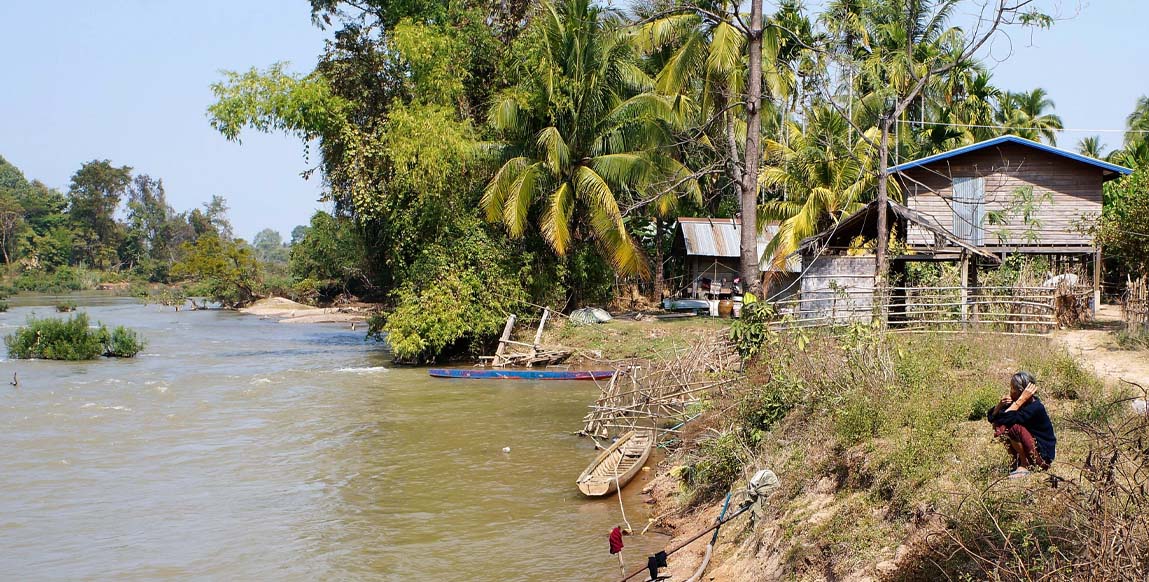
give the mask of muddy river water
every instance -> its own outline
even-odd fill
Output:
[[[607,553],[607,532],[621,519],[617,498],[591,502],[580,497],[573,480],[594,455],[590,442],[572,435],[596,390],[592,383],[431,380],[422,369],[392,368],[381,346],[342,326],[282,324],[222,311],[180,312],[123,298],[82,297],[77,300],[93,320],[136,328],[149,344],[138,358],[86,363],[0,360],[0,578],[16,580],[112,579],[117,580],[609,580],[618,577],[618,562]],[[31,314],[54,317],[53,298],[13,298],[11,311],[0,315],[0,334],[8,335]],[[628,567],[644,561],[644,553],[662,548],[663,538],[627,538]],[[641,483],[628,488],[626,515],[639,530],[650,514],[637,498]]]

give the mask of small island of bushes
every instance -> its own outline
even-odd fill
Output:
[[[48,318],[30,318],[27,324],[5,338],[10,357],[18,359],[42,359],[75,361],[96,359],[101,356],[126,358],[135,356],[145,347],[145,343],[135,331],[119,325],[110,331],[105,325],[91,326],[87,314],[79,313],[66,319]]]

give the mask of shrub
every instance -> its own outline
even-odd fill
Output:
[[[6,301],[0,301],[0,313],[3,313],[8,311],[10,307],[9,303]]]
[[[751,360],[756,356],[772,337],[772,333],[769,327],[769,323],[774,317],[774,310],[769,304],[762,302],[755,302],[743,306],[740,318],[732,323],[729,334],[730,342],[744,360]]]
[[[55,308],[57,312],[63,313],[75,311],[77,307],[77,303],[70,301],[66,301],[55,304]]]
[[[728,433],[719,437],[700,442],[698,449],[698,457],[695,462],[686,468],[681,475],[695,501],[704,500],[727,491],[741,473],[744,461],[741,446],[735,434]]]
[[[10,357],[20,359],[32,358],[75,361],[96,359],[101,355],[112,357],[132,357],[142,350],[144,343],[133,331],[120,327],[109,333],[103,324],[91,329],[88,314],[80,313],[65,319],[46,318],[42,319],[30,318],[27,324],[5,338]]]
[[[118,357],[122,358],[133,357],[143,350],[145,343],[134,330],[129,329],[122,326],[117,326],[112,330],[104,344],[104,355],[108,357]]]

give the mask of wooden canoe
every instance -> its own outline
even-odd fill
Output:
[[[506,369],[480,368],[444,368],[440,369],[429,369],[429,376],[443,378],[489,379],[547,380],[603,380],[608,379],[613,375],[614,371],[580,371],[558,370]]]
[[[651,431],[630,431],[621,436],[614,444],[599,455],[579,477],[576,483],[583,494],[594,497],[607,495],[625,486],[642,468],[649,456],[653,447],[654,439]]]

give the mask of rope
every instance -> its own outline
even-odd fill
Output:
[[[625,455],[624,451],[620,456],[613,470],[616,487],[616,491],[620,507],[620,511],[628,533],[634,531],[626,516],[622,496],[622,488],[619,482],[618,475],[618,468]],[[622,452],[622,448],[620,446],[620,452]]]

